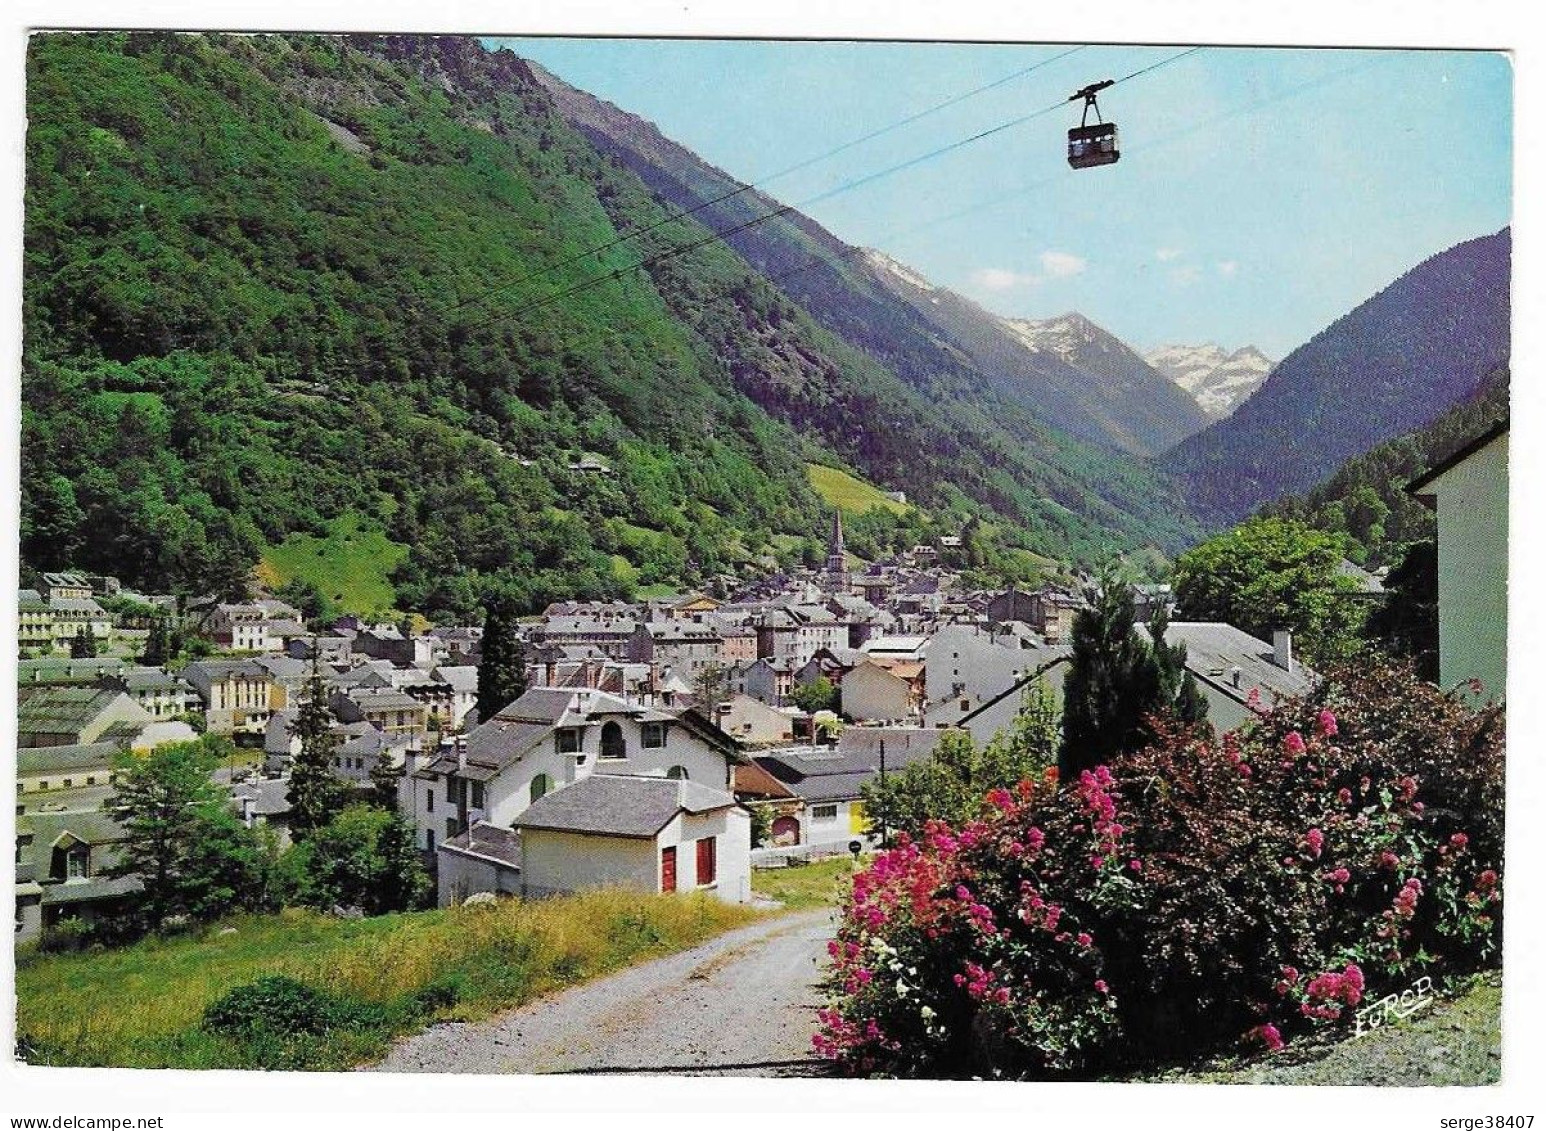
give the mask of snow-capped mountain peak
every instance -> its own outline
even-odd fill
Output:
[[[1211,420],[1226,418],[1265,381],[1274,363],[1252,345],[1230,352],[1211,342],[1201,345],[1167,345],[1156,348],[1144,356],[1147,362],[1193,396]]]
[[[878,250],[870,248],[863,248],[861,253],[866,262],[875,270],[892,276],[908,286],[924,292],[933,292],[939,288],[913,269]]]

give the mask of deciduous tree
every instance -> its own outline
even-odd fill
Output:
[[[1357,590],[1357,583],[1337,571],[1343,557],[1341,539],[1292,520],[1258,517],[1206,541],[1179,557],[1174,568],[1173,585],[1179,613],[1186,620],[1225,621],[1260,639],[1271,641],[1275,630],[1288,629],[1296,635],[1299,648],[1312,663],[1323,664],[1347,655],[1355,646],[1360,615],[1348,596]]]

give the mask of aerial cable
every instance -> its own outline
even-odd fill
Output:
[[[1234,118],[1257,112],[1270,105],[1300,96],[1312,90],[1393,61],[1400,56],[1415,52],[1407,50],[1396,52],[1382,52],[1380,56],[1303,82],[1251,103],[1235,107],[1143,144],[1129,152],[1145,152],[1170,144]],[[1064,170],[1057,175],[1023,183],[1011,191],[923,221],[893,230],[874,242],[884,242],[944,224],[1020,197],[1030,190],[1045,187],[1078,175],[1071,170]],[[867,251],[865,246],[849,246],[842,250],[812,256],[803,264],[775,274],[756,272],[764,281],[774,286],[822,267],[830,267]],[[654,320],[641,318],[592,330],[582,335],[565,339],[564,347],[612,336],[651,324]],[[727,297],[734,292],[733,288],[703,296],[707,300]],[[781,296],[799,308],[805,310],[802,302],[780,289]],[[1164,61],[1123,78],[1130,78],[1161,65]],[[714,237],[707,237],[699,243],[711,242]],[[787,206],[783,211],[791,211],[795,206]]]
[[[508,315],[515,318],[547,308],[555,303],[611,281],[619,280],[637,270],[644,269],[715,242],[723,241],[734,235],[813,204],[819,203],[1021,125],[1034,119],[1062,109],[1067,101],[1060,98],[1056,103],[1003,123],[797,202],[781,206],[767,213],[676,248],[670,248],[628,265],[574,284],[532,303],[517,308]],[[1112,81],[1117,85],[1160,68],[1204,49],[1198,46],[1186,50]]]
[[[637,237],[695,215],[704,210],[755,190],[943,110],[1013,81],[1085,49],[1088,45],[1080,45],[1021,69],[981,86],[955,96],[823,152],[687,208],[641,226],[628,229],[603,243],[560,259],[509,283],[504,284],[485,294],[459,302],[452,308],[453,312],[465,306],[481,303],[501,291],[520,287],[552,272],[602,253]]]

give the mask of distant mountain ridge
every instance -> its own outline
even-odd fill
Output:
[[[1507,227],[1494,234],[1462,242],[1418,264],[1281,361],[1254,395],[1233,414],[1180,443],[1163,457],[1160,465],[1179,477],[1195,514],[1208,525],[1221,526],[1238,520],[1265,503],[1314,486],[1350,457],[1366,452],[1386,440],[1424,427],[1454,406],[1469,399],[1509,360],[1511,232]]]
[[[1143,360],[1194,397],[1211,423],[1228,416],[1255,392],[1266,379],[1274,363],[1254,346],[1246,346],[1231,352],[1213,343],[1201,345],[1164,345],[1146,353]]]
[[[784,205],[745,185],[661,134],[653,124],[573,87],[533,63],[532,70],[568,121],[595,145],[631,170],[673,207],[693,211],[696,220],[720,232],[751,224],[725,241],[829,330],[861,349],[935,400],[972,402],[1002,425],[1043,446],[1032,420],[1107,448],[1148,457],[1159,453],[1206,423],[1192,399],[1155,373],[1143,373],[1139,357],[1107,374],[1082,371],[1051,352],[1031,349],[999,317],[879,252],[850,246],[794,210],[762,222]]]

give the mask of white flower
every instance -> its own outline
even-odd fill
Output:
[[[920,1016],[926,1021],[932,1020],[935,1016],[935,1011],[930,1007],[925,1005],[921,1007]]]

